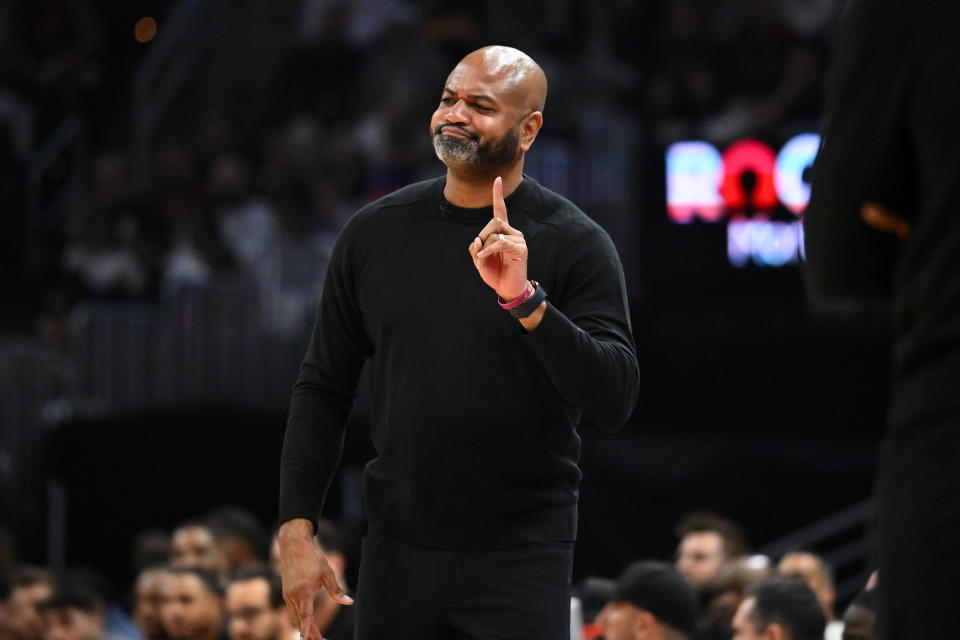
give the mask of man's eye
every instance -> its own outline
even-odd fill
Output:
[[[455,100],[449,97],[445,97],[441,99],[441,104],[447,105],[454,104]]]

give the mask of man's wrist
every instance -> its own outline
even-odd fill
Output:
[[[537,281],[528,281],[533,289],[532,293],[507,305],[500,305],[506,310],[516,319],[520,320],[529,316],[535,312],[541,305],[547,296],[543,287]]]
[[[520,305],[532,296],[536,289],[531,281],[527,280],[524,287],[524,291],[518,296],[508,299],[498,296],[498,303],[503,309],[508,310],[512,309]]]
[[[542,321],[546,312],[547,304],[544,300],[530,315],[524,318],[520,318],[518,321],[527,333],[529,333],[536,329]]]
[[[278,531],[278,542],[282,543],[295,540],[312,540],[314,533],[314,525],[311,520],[304,518],[295,518],[286,521],[281,525]]]

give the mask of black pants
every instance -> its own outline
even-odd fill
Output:
[[[568,640],[570,630],[570,601],[573,543],[534,543],[489,551],[447,551],[421,548],[384,537],[368,538],[363,543],[356,600],[357,640]]]
[[[885,442],[881,460],[879,483],[880,539],[879,578],[880,600],[880,639],[885,640],[911,640],[915,638],[954,638],[960,633],[960,530],[960,417],[940,423],[895,427]]]

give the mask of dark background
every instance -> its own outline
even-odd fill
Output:
[[[462,55],[486,43],[510,44],[525,50],[544,66],[551,83],[543,130],[527,161],[527,173],[574,200],[610,232],[624,261],[643,384],[638,407],[621,433],[611,435],[583,425],[581,520],[574,578],[615,573],[633,557],[672,557],[674,523],[687,511],[705,507],[741,521],[757,548],[869,497],[886,401],[889,331],[883,310],[822,308],[805,297],[801,267],[730,266],[724,224],[673,225],[666,216],[663,160],[666,147],[677,140],[706,139],[722,149],[734,140],[754,136],[777,149],[794,132],[816,130],[830,37],[843,2],[701,1],[480,3],[454,10],[439,2],[335,2],[6,0],[0,3],[0,164],[3,301],[0,325],[0,517],[16,560],[53,564],[93,564],[126,586],[133,534],[147,528],[166,528],[223,503],[245,506],[267,526],[275,525],[279,458],[288,395],[304,348],[326,253],[344,219],[361,204],[410,181],[439,174],[425,130],[445,75]],[[327,514],[361,529],[356,477],[371,453],[362,393]],[[225,224],[256,202],[271,227],[241,226],[240,239],[271,237],[246,254]],[[134,24],[146,15],[156,18],[159,33],[146,44],[134,39]],[[861,547],[856,573],[870,565],[867,537]],[[118,260],[112,279],[94,276]]]

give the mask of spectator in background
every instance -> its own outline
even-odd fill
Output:
[[[156,216],[151,202],[133,195],[130,188],[131,178],[124,155],[118,151],[103,151],[91,161],[91,179],[87,194],[71,211],[64,222],[65,242],[61,264],[64,273],[78,296],[136,297],[146,292],[154,276],[150,252],[145,248],[158,236],[165,235],[153,225]]]
[[[21,567],[13,573],[12,588],[9,600],[9,609],[11,616],[11,630],[15,640],[42,640],[44,625],[42,616],[38,607],[53,595],[55,583],[53,576],[46,571],[35,567]]]
[[[133,614],[134,622],[140,630],[145,640],[166,640],[167,636],[162,623],[161,611],[166,583],[170,576],[168,568],[162,567],[149,567],[140,572],[135,583]]]
[[[198,521],[189,521],[175,528],[171,537],[171,544],[170,567],[175,569],[190,568],[200,568],[211,572],[221,578],[225,577],[227,570],[227,559],[222,548],[216,531],[209,523]]]
[[[236,264],[256,275],[269,268],[269,262],[277,249],[279,232],[279,224],[274,206],[267,199],[254,194],[250,167],[242,156],[232,153],[221,155],[214,159],[207,178],[206,195],[213,208],[215,222],[220,240],[231,255]]]
[[[294,631],[285,608],[279,575],[263,566],[249,565],[232,576],[227,586],[224,601],[224,606],[227,630],[230,640],[292,640]],[[352,635],[344,637],[344,640],[352,640]],[[331,640],[340,640],[335,635]]]
[[[850,604],[843,616],[842,622],[843,626],[842,640],[874,640],[875,635],[877,612],[877,593],[875,589],[867,589],[856,596]]]
[[[776,577],[756,584],[748,589],[746,598],[738,609],[733,621],[734,640],[823,640],[826,620],[822,607],[811,589],[801,582],[788,578]]]
[[[222,592],[219,577],[210,571],[194,567],[171,569],[169,578],[166,582],[161,610],[163,625],[169,637],[173,640],[224,640]]]
[[[697,636],[698,640],[719,639],[727,640],[732,634],[732,620],[738,608],[745,598],[747,590],[754,584],[773,577],[775,572],[769,557],[762,555],[749,555],[729,561],[722,570],[715,589],[715,594],[708,604],[702,618],[700,628]]]
[[[614,583],[609,583],[608,602],[598,615],[595,622],[603,628],[605,640],[685,640],[691,637],[695,629],[698,615],[697,594],[693,586],[673,567],[663,562],[648,560],[635,562],[628,566]]]
[[[138,575],[146,569],[169,564],[171,537],[169,532],[158,529],[148,529],[139,532],[134,536],[131,547],[131,567],[133,575]]]
[[[832,573],[830,568],[821,557],[813,553],[796,551],[785,554],[778,565],[777,571],[780,575],[799,580],[811,588],[817,597],[824,609],[827,621],[825,640],[840,640],[843,630],[843,623],[837,620],[834,614],[834,605],[836,597]]]
[[[677,526],[675,531],[679,541],[676,564],[677,568],[701,593],[702,598],[715,587],[725,564],[729,561],[743,556],[747,550],[747,545],[740,527],[733,521],[705,512],[697,512],[687,516]]]
[[[104,618],[98,605],[98,597],[95,591],[82,581],[71,576],[60,581],[52,595],[40,605],[44,627],[43,640],[104,640]]]
[[[77,585],[92,593],[95,599],[96,612],[103,621],[103,640],[143,640],[140,631],[117,602],[115,591],[109,581],[100,571],[87,567],[73,569],[65,576],[64,580]]]
[[[205,520],[210,522],[219,535],[219,545],[225,557],[228,573],[232,573],[247,565],[265,562],[268,546],[267,534],[255,516],[247,510],[238,507],[222,506],[206,514]]]

